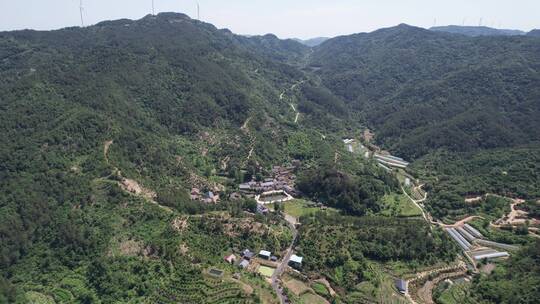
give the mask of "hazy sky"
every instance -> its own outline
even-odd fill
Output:
[[[155,0],[155,12],[172,11],[185,13],[196,18],[196,3],[200,4],[201,20],[215,24],[219,28],[228,28],[239,34],[258,34],[273,33],[283,38],[297,37],[302,38],[321,36],[332,36],[369,31],[402,23],[425,27],[452,24],[478,25],[482,17],[482,25],[525,30],[540,28],[540,0],[355,0],[218,0]],[[0,31],[28,28],[44,30],[80,25],[79,0],[0,0]],[[151,12],[153,0],[83,0],[85,25],[94,24],[100,21],[123,18],[138,19]]]

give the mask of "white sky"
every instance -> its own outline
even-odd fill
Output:
[[[273,33],[282,38],[308,38],[320,36],[332,36],[369,31],[402,23],[425,27],[436,25],[458,24],[478,25],[481,17],[483,25],[501,28],[521,29],[526,31],[540,27],[540,0],[355,0],[227,0],[198,0],[201,10],[201,19],[215,25],[219,28],[228,28],[237,34],[258,34]],[[44,30],[80,25],[79,0],[0,0],[0,31],[30,28]],[[85,25],[94,24],[100,21],[124,18],[138,19],[151,12],[152,0],[83,0]],[[154,0],[156,13],[168,11],[182,12],[196,18],[196,0]]]

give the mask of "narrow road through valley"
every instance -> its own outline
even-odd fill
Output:
[[[283,272],[287,266],[290,259],[293,253],[293,248],[295,243],[298,236],[298,232],[295,225],[297,219],[287,214],[284,214],[284,217],[287,222],[293,233],[293,237],[290,246],[287,248],[286,253],[282,260],[274,272],[271,278],[271,283],[272,287],[277,295],[281,304],[285,304],[285,296],[283,290],[278,281]]]

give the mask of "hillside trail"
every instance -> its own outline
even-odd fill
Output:
[[[501,218],[494,220],[490,222],[490,226],[496,228],[502,228],[506,226],[511,226],[513,227],[526,224],[528,220],[534,223],[539,223],[536,219],[528,217],[528,212],[521,210],[517,209],[516,206],[525,202],[525,200],[516,198],[508,198],[512,200],[511,206],[511,211],[507,214],[503,215]],[[539,229],[536,227],[528,227],[529,235],[540,239],[540,235],[538,233]]]
[[[291,91],[295,89],[300,85],[306,82],[306,80],[302,80],[293,84],[288,88],[285,89],[280,93],[279,98],[280,101],[284,99],[285,98],[285,94],[289,91]],[[291,102],[289,102],[289,104],[295,114],[295,116],[294,123],[297,124],[300,116],[300,112],[296,109],[295,105]]]
[[[104,144],[103,152],[106,163],[109,164],[108,153],[110,147],[113,143],[114,142],[113,140],[109,140],[110,141],[106,141]]]
[[[243,163],[244,168],[247,164],[247,163],[251,158],[253,154],[256,140],[256,136],[251,132],[249,128],[249,124],[253,116],[249,116],[251,117],[247,118],[243,125],[242,125],[240,129],[248,136],[249,140],[249,146],[250,148],[247,156]]]

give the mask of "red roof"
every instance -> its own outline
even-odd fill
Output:
[[[226,257],[225,255],[224,260],[230,263],[232,263],[236,260],[236,256],[233,254],[227,256]]]

